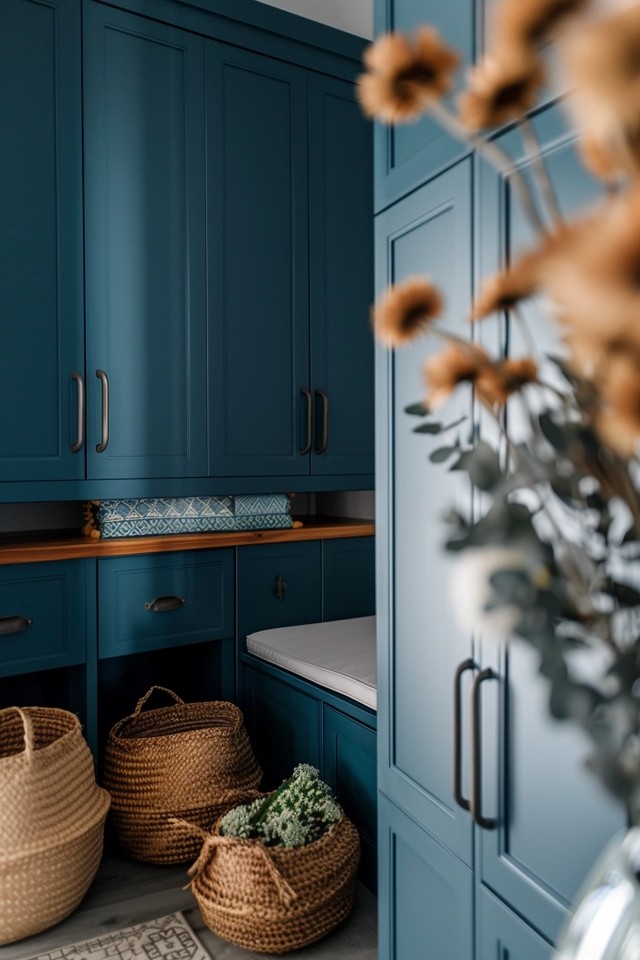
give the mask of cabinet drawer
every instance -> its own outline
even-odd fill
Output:
[[[39,671],[81,663],[85,660],[87,629],[87,570],[93,568],[92,562],[78,561],[61,561],[0,567],[0,676],[10,676],[28,672]]]
[[[238,604],[239,616],[238,633],[242,642],[247,634],[260,630],[322,621],[322,542],[314,540],[291,544],[258,545],[238,548]]]
[[[98,565],[99,600],[99,657],[104,658],[232,637],[234,628],[233,605],[233,550],[204,551],[196,555],[187,552],[138,557],[123,557],[101,560]]]

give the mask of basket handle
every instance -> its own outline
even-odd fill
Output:
[[[23,723],[24,737],[25,752],[27,759],[31,759],[34,749],[33,725],[31,718],[27,712],[21,708],[16,706],[12,706],[0,712],[3,713],[12,711],[18,713]]]
[[[132,716],[137,716],[148,699],[155,690],[162,691],[166,693],[173,698],[176,703],[180,704],[184,704],[184,701],[176,694],[168,688],[161,686],[153,685],[142,698],[138,701]]]

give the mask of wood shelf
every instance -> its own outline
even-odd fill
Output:
[[[374,521],[323,517],[295,517],[302,522],[302,526],[283,529],[247,531],[237,531],[138,537],[102,540],[68,533],[48,533],[44,536],[33,535],[0,539],[0,565],[73,559],[95,558],[192,550],[213,549],[263,543],[295,542],[309,540],[372,536],[375,532]]]

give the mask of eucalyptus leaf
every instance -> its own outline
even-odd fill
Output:
[[[429,414],[429,410],[424,406],[422,402],[416,402],[404,407],[404,413],[415,416],[426,416]]]
[[[412,432],[417,433],[437,435],[441,433],[445,428],[440,422],[432,421],[431,422],[427,421],[413,428]]]
[[[441,463],[446,461],[452,454],[456,453],[458,448],[453,446],[439,447],[431,453],[429,457],[429,460],[434,463]]]

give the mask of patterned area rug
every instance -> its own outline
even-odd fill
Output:
[[[211,954],[206,951],[181,913],[175,913],[114,932],[102,934],[86,941],[50,950],[34,956],[28,960],[212,960]]]

